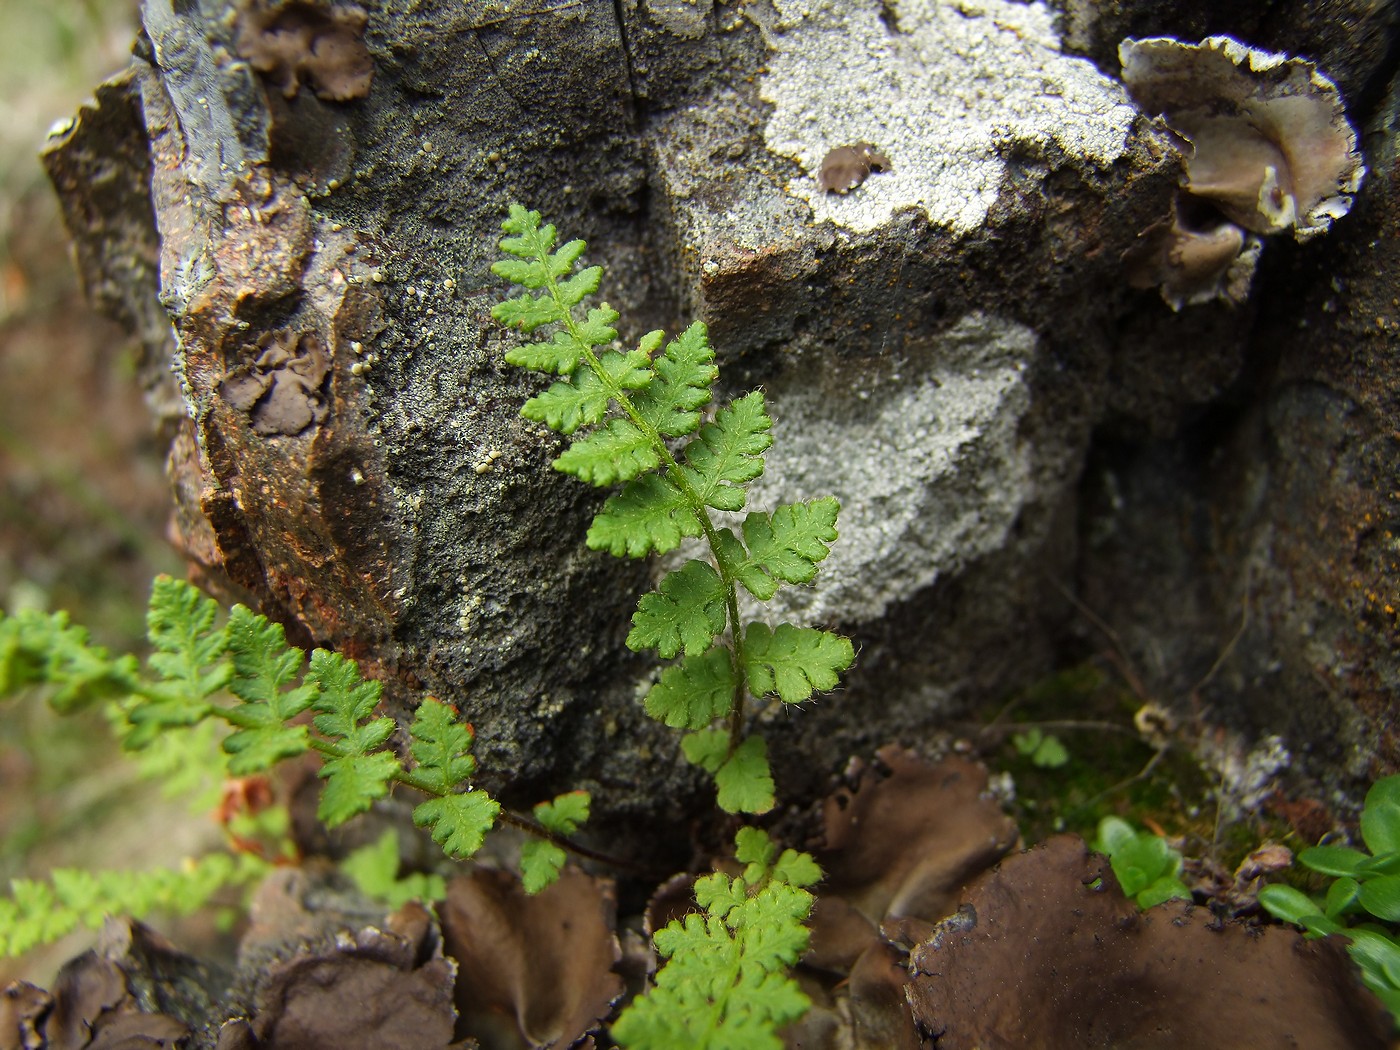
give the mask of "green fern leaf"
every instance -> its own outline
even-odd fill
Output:
[[[603,486],[631,479],[659,464],[659,454],[652,440],[629,420],[615,417],[604,426],[577,440],[553,462],[554,468],[597,486]]]
[[[364,894],[394,909],[414,900],[429,902],[441,900],[446,896],[445,880],[437,874],[412,873],[399,878],[401,862],[397,835],[391,830],[385,832],[376,842],[351,852],[340,862],[340,868]]]
[[[658,953],[669,961],[657,974],[654,988],[633,1001],[610,1030],[615,1041],[627,1050],[741,1050],[779,1050],[784,1045],[777,1029],[802,1017],[811,1003],[786,972],[806,950],[810,935],[802,925],[815,901],[810,893],[785,882],[774,873],[761,886],[717,873],[697,881],[695,895],[705,914],[693,913],[672,922],[653,937]]]
[[[471,727],[458,722],[452,708],[429,697],[420,704],[410,728],[410,753],[417,764],[414,774],[437,794],[446,795],[468,780],[476,770],[476,763],[470,752],[474,737]]]
[[[591,796],[587,791],[577,790],[556,796],[553,800],[536,805],[533,810],[535,818],[542,826],[556,834],[566,836],[574,834],[582,824],[586,823],[590,816]]]
[[[41,686],[47,691],[50,705],[62,714],[84,708],[99,700],[125,696],[141,689],[136,660],[130,656],[113,659],[103,647],[90,645],[86,629],[70,625],[66,612],[46,614],[33,610],[24,610],[13,616],[0,613],[0,697],[30,686]]]
[[[541,216],[538,211],[531,211],[516,203],[511,203],[507,217],[502,223],[502,231],[510,235],[500,240],[500,248],[509,254],[526,259],[542,259],[548,256],[556,241],[556,230],[553,224],[540,226]]]
[[[613,326],[620,317],[617,313],[605,305],[588,311],[586,319],[576,326],[576,334],[566,329],[555,332],[550,339],[522,345],[511,349],[505,356],[507,362],[516,366],[551,374],[570,375],[574,373],[583,357],[585,347],[591,349],[608,344],[617,338],[617,331]]]
[[[531,839],[522,844],[520,858],[522,885],[528,895],[535,895],[556,882],[567,859],[566,851],[549,841],[538,839]]]
[[[429,827],[432,838],[454,859],[467,859],[479,850],[486,834],[493,826],[500,809],[500,805],[484,791],[475,790],[429,799],[415,807],[412,814],[415,825]]]
[[[606,415],[612,390],[592,368],[575,372],[570,380],[557,382],[541,394],[528,400],[522,410],[522,416],[541,422],[566,435],[571,434],[581,426],[597,424]],[[647,355],[642,349],[626,353],[607,351],[599,357],[605,374],[615,388],[630,389],[645,385],[651,378]]]
[[[775,803],[774,786],[766,753],[766,741],[760,736],[747,737],[730,756],[728,730],[708,729],[686,735],[682,741],[682,750],[690,762],[712,773],[716,781],[718,805],[726,812],[760,814],[771,810]]]
[[[146,618],[148,638],[154,650],[147,663],[162,679],[194,697],[205,698],[226,686],[232,670],[222,659],[227,648],[227,635],[216,627],[219,606],[216,601],[203,595],[189,583],[161,575],[154,579]]]
[[[719,374],[714,364],[714,352],[708,340],[706,325],[697,321],[667,345],[664,355],[653,362],[654,381],[633,398],[633,404],[641,417],[661,435],[672,437],[693,433],[699,425],[700,417],[699,409],[710,401],[712,386]]]
[[[767,601],[776,593],[780,583],[757,563],[729,528],[716,529],[716,556],[728,575],[757,598]]]
[[[634,478],[618,493],[610,497],[591,525],[587,535],[587,543],[590,548],[607,550],[615,556],[642,557],[652,553],[664,553],[677,547],[683,538],[699,536],[702,530],[699,520],[679,487],[667,477],[653,473]]]
[[[597,292],[601,282],[603,271],[602,266],[593,266],[582,270],[572,276],[557,283],[556,288],[559,299],[568,307],[578,305],[586,297]]]
[[[503,324],[520,330],[528,334],[544,325],[563,321],[567,315],[552,295],[546,292],[537,296],[526,293],[498,304],[492,311],[493,318]]]
[[[762,623],[752,623],[746,629],[744,647],[745,675],[750,690],[756,697],[775,692],[784,703],[796,703],[809,699],[814,691],[833,689],[839,683],[839,673],[849,667],[854,659],[854,650],[850,640],[827,631],[781,624],[774,631]]]
[[[533,895],[540,892],[556,881],[567,859],[564,849],[545,839],[531,838],[522,845],[520,860],[522,882],[527,894]],[[551,801],[536,805],[533,812],[538,823],[547,830],[562,836],[573,835],[589,817],[591,797],[587,791],[573,791],[558,796]]]
[[[567,859],[564,850],[554,843],[543,839],[530,839],[523,844],[520,859],[522,882],[527,894],[534,895],[555,882]],[[556,797],[551,801],[534,806],[534,816],[541,826],[556,834],[566,836],[574,834],[580,825],[587,821],[592,797],[586,791],[573,791]]]
[[[627,646],[636,651],[655,647],[664,659],[674,658],[683,648],[688,656],[703,652],[726,626],[726,589],[722,580],[708,563],[692,559],[679,569],[668,573],[661,581],[658,590],[644,595],[632,617],[633,627],[626,639]]]
[[[314,685],[306,684],[290,688],[302,666],[302,650],[287,645],[282,627],[238,604],[231,611],[227,627],[228,649],[235,670],[229,689],[244,702],[227,712],[229,719],[237,728],[224,742],[224,750],[230,755],[229,768],[236,777],[266,770],[282,759],[298,756],[310,746],[306,726],[287,724],[310,706],[318,694]]]
[[[313,705],[318,714],[312,719],[315,728],[338,745],[354,754],[363,754],[380,748],[396,728],[392,718],[382,717],[361,725],[371,715],[381,698],[382,687],[379,682],[364,680],[356,663],[338,654],[319,649],[313,651],[305,681],[319,690]]]
[[[355,754],[325,759],[317,775],[327,780],[318,805],[317,816],[327,827],[335,827],[368,810],[374,802],[387,796],[389,780],[401,769],[394,755],[386,750],[365,754]]]
[[[816,576],[817,565],[829,555],[829,545],[839,537],[835,525],[840,506],[834,496],[781,506],[770,515],[761,512],[749,513],[743,524],[744,541],[748,550],[748,563],[735,572],[750,592],[765,600],[774,593],[766,584],[759,587],[767,593],[759,594],[749,585],[752,575],[749,569],[756,569],[768,576],[793,584],[808,583]]]
[[[771,446],[771,421],[765,411],[762,393],[754,390],[717,412],[713,421],[703,426],[685,448],[686,475],[702,503],[719,510],[734,511],[742,509],[745,497],[740,486],[761,475],[763,470],[762,454]]]
[[[702,729],[710,725],[715,719],[727,716],[734,706],[736,679],[729,649],[721,645],[697,656],[689,656],[666,668],[646,696],[645,709],[650,716],[673,728]]]
[[[177,727],[192,727],[207,717],[211,709],[207,699],[229,685],[234,669],[226,657],[227,633],[216,625],[218,606],[214,600],[204,597],[190,584],[159,575],[154,582],[147,613],[148,638],[153,650],[147,664],[158,679],[121,706],[126,720],[121,736],[124,749],[142,751]]]

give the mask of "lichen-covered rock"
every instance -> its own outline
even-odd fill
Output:
[[[649,669],[620,644],[650,567],[587,551],[582,540],[597,495],[548,469],[557,440],[517,416],[530,384],[500,363],[508,339],[488,318],[501,289],[487,270],[508,202],[540,207],[608,269],[607,299],[623,313],[624,334],[706,320],[730,391],[762,383],[773,407],[775,444],[756,502],[838,494],[843,537],[817,587],[785,593],[777,611],[855,634],[861,658],[843,693],[792,719],[760,711],[782,794],[814,793],[823,773],[860,744],[923,731],[958,705],[991,699],[1039,674],[1056,660],[1068,609],[1054,583],[1075,578],[1135,595],[1148,590],[1099,567],[1098,552],[1132,534],[1126,518],[1096,518],[1105,532],[1079,535],[1082,478],[1144,426],[1165,437],[1230,385],[1246,359],[1258,290],[1241,311],[1177,318],[1131,285],[1120,258],[1170,207],[1185,162],[1163,131],[1136,111],[1115,76],[1067,52],[1043,3],[840,0],[753,5],[595,0],[553,6],[420,4],[269,4],[255,25],[223,0],[147,0],[134,63],[48,149],[90,284],[142,331],[152,361],[172,352],[149,304],[155,282],[173,325],[184,415],[171,446],[178,540],[210,583],[288,623],[294,640],[334,645],[365,663],[400,717],[427,691],[452,702],[476,725],[484,784],[520,805],[573,786],[594,787],[600,821],[645,837],[697,804],[697,779],[676,757],[676,740],[642,716],[635,691]],[[821,162],[834,147],[872,144],[888,168],[841,195],[822,188]],[[330,71],[280,47],[316,51],[325,37]],[[99,195],[91,171],[121,172]],[[289,33],[254,46],[282,18]]]

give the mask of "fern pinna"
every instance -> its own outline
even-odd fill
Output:
[[[761,601],[770,599],[781,583],[808,584],[837,536],[838,501],[829,497],[748,513],[737,535],[714,514],[744,510],[746,484],[762,474],[771,427],[761,391],[753,391],[705,414],[718,374],[705,326],[698,321],[668,343],[660,330],[647,333],[632,351],[618,347],[617,313],[604,304],[588,308],[582,304],[600,288],[602,267],[574,268],[586,245],[577,239],[556,248],[555,226],[540,225],[540,214],[512,204],[500,248],[510,256],[493,264],[493,273],[527,290],[493,309],[496,320],[530,334],[546,330],[550,336],[508,350],[507,362],[561,378],[525,404],[522,414],[573,439],[552,465],[596,486],[623,486],[606,501],[586,534],[589,547],[635,558],[672,551],[685,539],[704,537],[709,560],[692,559],[669,573],[639,603],[626,644],[638,652],[652,647],[665,659],[681,658],[664,670],[644,701],[647,713],[671,727],[688,730],[681,747],[689,760],[714,775],[720,807],[729,812],[765,813],[775,802],[765,740],[745,733],[746,697],[774,696],[791,705],[834,687],[855,656],[850,640],[830,632],[786,624],[742,623],[739,611],[739,586]]]

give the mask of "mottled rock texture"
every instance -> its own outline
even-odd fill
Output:
[[[846,688],[807,711],[764,719],[781,796],[809,795],[852,749],[933,731],[957,708],[996,701],[1073,654],[1084,638],[1059,587],[1080,591],[1125,640],[1160,700],[1181,703],[1250,610],[1246,630],[1202,698],[1211,717],[1252,733],[1275,732],[1333,787],[1395,763],[1389,716],[1396,684],[1395,343],[1400,317],[1388,280],[1398,239],[1392,126],[1376,123],[1357,209],[1316,243],[1270,247],[1245,307],[1202,306],[1178,314],[1124,282],[1119,259],[1141,231],[1168,215],[1183,163],[1168,134],[1134,111],[1110,63],[1121,35],[1236,33],[1249,43],[1306,54],[1338,81],[1359,125],[1381,113],[1395,62],[1393,14],[1368,3],[1198,5],[894,1],[516,0],[364,4],[371,86],[291,57],[262,79],[240,55],[240,15],[219,0],[148,0],[134,61],[47,149],[91,289],[142,334],[151,360],[173,362],[184,403],[171,449],[178,539],[210,583],[286,622],[298,640],[336,646],[367,663],[401,715],[426,691],[455,703],[476,726],[485,782],[519,804],[574,785],[594,788],[603,823],[639,816],[653,828],[702,804],[674,736],[642,717],[635,690],[651,669],[620,644],[637,595],[655,568],[587,551],[582,537],[598,496],[548,467],[557,439],[516,415],[532,383],[500,362],[509,339],[487,316],[503,290],[489,273],[499,220],[513,199],[541,209],[609,269],[604,296],[622,313],[625,338],[699,316],[709,324],[730,393],[761,383],[771,399],[776,443],[753,503],[836,493],[844,536],[815,588],[782,596],[781,613],[852,633],[861,651]],[[867,141],[891,162],[845,196],[822,193],[817,175],[830,149]],[[301,4],[297,25],[351,27],[356,17]],[[175,341],[151,316],[157,297],[172,319]]]

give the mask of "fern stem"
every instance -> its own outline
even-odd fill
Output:
[[[726,594],[726,611],[730,633],[730,658],[735,684],[734,696],[729,717],[728,757],[732,758],[740,743],[747,691],[746,687],[743,631],[739,616],[737,582],[721,554],[717,528],[710,514],[710,509],[691,485],[662,435],[644,419],[621,388],[615,384],[586,340],[574,317],[573,310],[560,295],[556,278],[550,276],[548,280],[549,293],[562,312],[565,326],[576,341],[589,368],[628,418],[647,438],[659,456],[666,474],[682,493],[701,527]]]

